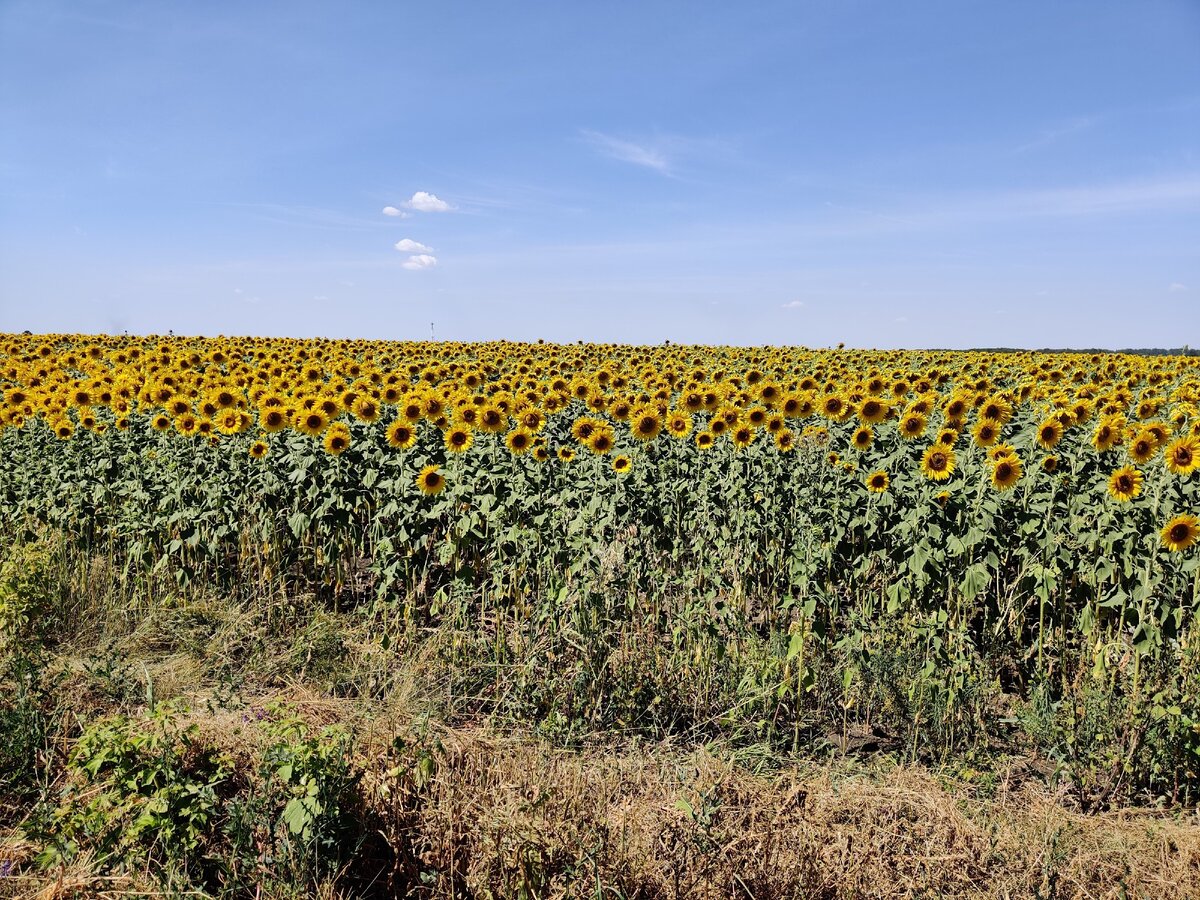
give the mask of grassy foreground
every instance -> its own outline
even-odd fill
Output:
[[[1035,702],[990,692],[989,736],[968,750],[946,753],[900,714],[822,719],[793,745],[736,707],[731,667],[695,644],[678,647],[646,621],[600,622],[586,641],[605,646],[604,665],[586,668],[596,647],[496,633],[494,621],[411,629],[381,641],[381,610],[350,595],[246,592],[237,600],[195,584],[185,593],[124,578],[107,557],[81,554],[64,541],[47,535],[4,544],[0,590],[9,610],[35,608],[44,627],[6,630],[0,672],[0,894],[33,897],[225,896],[234,897],[898,897],[1186,898],[1200,896],[1200,827],[1194,810],[1165,796],[1097,787],[1122,781],[1122,761],[1083,770],[1084,751],[1054,752]],[[1093,727],[1132,732],[1130,721],[1092,711]],[[659,608],[655,621],[672,622],[671,609]]]

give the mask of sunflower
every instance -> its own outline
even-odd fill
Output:
[[[508,418],[496,405],[488,405],[479,412],[478,419],[478,429],[486,433],[501,433],[507,428]]]
[[[195,415],[188,413],[175,419],[175,428],[182,434],[187,435],[191,435],[197,432],[199,425],[199,421]]]
[[[1147,462],[1155,456],[1158,450],[1158,446],[1152,434],[1143,430],[1138,433],[1129,446],[1128,451],[1129,456],[1136,462],[1140,464]]]
[[[890,410],[887,404],[879,400],[872,398],[864,401],[858,406],[858,418],[866,425],[870,425],[877,424],[885,420],[889,414]]]
[[[351,435],[347,426],[341,423],[335,423],[327,429],[323,443],[326,452],[335,456],[339,455],[349,448],[351,441]]]
[[[220,433],[228,435],[239,433],[243,428],[243,423],[241,414],[238,410],[232,409],[227,409],[219,415],[215,423],[215,427]]]
[[[248,452],[250,457],[256,459],[261,459],[267,456],[269,452],[269,445],[264,441],[258,440],[251,445]]]
[[[775,433],[775,440],[776,446],[779,451],[784,453],[791,452],[795,447],[795,435],[791,430],[785,428]]]
[[[412,447],[416,439],[416,428],[412,423],[403,418],[398,418],[389,425],[386,432],[386,437],[389,445],[396,449],[404,450]]]
[[[441,492],[445,487],[446,482],[444,477],[441,473],[437,464],[425,466],[416,477],[415,481],[417,486],[424,494],[432,496]]]
[[[899,434],[906,440],[915,440],[924,434],[927,426],[927,419],[923,414],[915,412],[909,412],[902,417],[898,426]]]
[[[468,428],[457,426],[446,432],[444,439],[445,446],[448,451],[456,453],[461,453],[467,451],[473,445],[473,432]]]
[[[1000,422],[990,419],[984,418],[978,420],[972,431],[973,437],[976,444],[981,447],[987,447],[991,445],[999,438],[1001,427]]]
[[[1100,423],[1093,434],[1092,443],[1097,452],[1106,452],[1121,442],[1120,427],[1115,423],[1107,420]]]
[[[953,449],[935,443],[929,446],[923,454],[921,462],[921,472],[929,479],[940,481],[948,479],[955,470],[956,459]]]
[[[1063,424],[1056,418],[1048,418],[1041,423],[1038,427],[1037,436],[1037,441],[1039,445],[1048,450],[1053,449],[1062,438],[1063,434]]]
[[[1195,543],[1200,532],[1197,516],[1180,514],[1168,521],[1161,533],[1162,543],[1172,552],[1180,552],[1187,549]]]
[[[887,472],[883,470],[879,470],[867,476],[865,483],[869,491],[873,493],[884,493],[889,489],[890,483],[890,478]]]
[[[598,428],[593,431],[587,440],[587,446],[594,453],[598,455],[604,455],[610,452],[616,443],[611,428],[604,426]]]
[[[1023,472],[1020,460],[1015,455],[1004,457],[995,462],[992,468],[991,479],[992,484],[998,491],[1006,491],[1015,486],[1022,476]]]
[[[696,434],[695,439],[696,446],[701,450],[708,450],[714,445],[715,437],[712,431],[703,431]]]
[[[689,435],[693,426],[691,415],[683,411],[676,410],[668,416],[666,422],[666,429],[671,436],[682,439]]]
[[[375,421],[379,418],[380,414],[378,403],[371,396],[360,396],[354,402],[351,408],[355,416],[362,421],[370,423]]]
[[[958,430],[952,427],[944,427],[939,430],[935,442],[946,446],[953,447],[957,442],[959,435]]]
[[[990,462],[995,463],[1007,457],[1016,457],[1016,450],[1011,444],[996,444],[988,448],[986,455]]]
[[[629,456],[622,454],[613,458],[612,463],[613,470],[619,474],[624,474],[631,470],[632,465],[632,461]]]
[[[61,421],[55,427],[55,435],[61,440],[69,440],[73,434],[73,429],[70,423],[66,421]]]
[[[1164,457],[1167,468],[1174,474],[1181,475],[1188,475],[1200,466],[1200,442],[1196,437],[1188,435],[1178,439],[1170,444],[1166,449]]]
[[[728,423],[722,418],[718,416],[713,418],[709,424],[709,430],[714,436],[718,436],[728,430]]]
[[[508,433],[505,438],[505,442],[510,452],[515,455],[521,455],[527,452],[531,449],[533,442],[533,433],[523,426],[519,426]]]
[[[260,426],[265,433],[275,433],[283,430],[287,425],[287,418],[283,410],[279,407],[261,408],[259,414]]]
[[[158,414],[151,420],[151,427],[157,431],[167,431],[171,426],[171,420],[166,414]]]
[[[311,436],[320,436],[329,425],[329,421],[322,411],[315,409],[311,410],[303,410],[297,414],[295,425],[298,431]]]
[[[1057,470],[1059,463],[1058,456],[1051,454],[1044,457],[1041,463],[1042,470],[1047,473],[1053,473]]]
[[[756,431],[753,426],[744,423],[737,426],[731,431],[731,439],[734,445],[738,449],[745,449],[753,442],[756,436]]]
[[[558,449],[557,455],[560,461],[565,462],[569,462],[574,459],[575,452],[571,447],[563,446]]]
[[[869,449],[873,442],[874,436],[872,429],[869,426],[865,425],[858,428],[854,433],[851,439],[852,446],[856,449],[862,451]]]
[[[821,415],[828,419],[841,422],[851,414],[851,408],[840,394],[835,393],[823,397],[820,404]]]
[[[636,411],[631,418],[630,431],[634,438],[644,441],[650,441],[657,437],[663,427],[657,408],[646,406]]]
[[[1125,466],[1113,472],[1108,481],[1108,493],[1119,502],[1128,502],[1140,494],[1142,485],[1142,475],[1138,470],[1130,466]]]

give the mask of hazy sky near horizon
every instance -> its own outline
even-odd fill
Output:
[[[708,3],[114,2],[0,1],[0,331],[109,331],[399,338],[487,338],[889,347],[1200,345],[1200,1],[1174,0]]]

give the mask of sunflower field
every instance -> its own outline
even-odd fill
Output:
[[[1090,803],[1143,791],[1195,803],[1200,774],[1200,357],[521,343],[420,343],[293,339],[0,335],[0,529],[7,544],[52,539],[66,564],[118,573],[123,615],[213,590],[288,616],[288,597],[362,611],[378,654],[428,653],[477,715],[524,717],[563,741],[585,729],[716,737],[798,751],[855,722],[914,755],[979,753],[1001,739],[1040,747]],[[64,606],[51,615],[0,594],[0,630],[15,643],[84,627]]]

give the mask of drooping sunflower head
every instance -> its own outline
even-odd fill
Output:
[[[1141,493],[1142,485],[1142,475],[1137,469],[1130,466],[1126,466],[1114,471],[1110,476],[1108,482],[1108,493],[1118,502],[1129,502]]]
[[[1196,516],[1184,514],[1175,516],[1167,522],[1161,533],[1162,543],[1172,552],[1181,552],[1192,546],[1200,535],[1200,525]]]
[[[445,488],[446,482],[445,478],[441,473],[438,465],[428,465],[422,469],[415,479],[417,487],[425,494],[430,496],[438,494]]]
[[[884,470],[879,470],[868,475],[864,481],[869,491],[873,493],[884,493],[889,489],[890,483],[890,478],[888,473]]]

